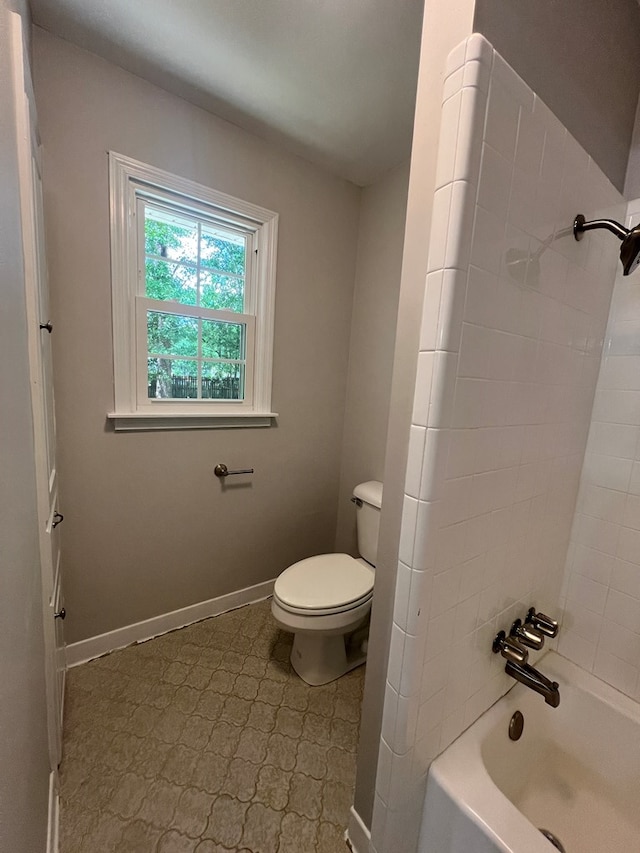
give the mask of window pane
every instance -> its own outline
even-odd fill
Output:
[[[202,371],[202,397],[208,399],[244,399],[244,366],[237,364],[203,364]]]
[[[201,264],[203,267],[214,268],[218,271],[232,273],[238,275],[245,275],[245,238],[241,236],[203,225],[202,229],[200,251]]]
[[[151,311],[147,311],[148,352],[152,354],[194,356],[198,356],[198,319]]]
[[[198,387],[197,362],[185,360],[165,358],[148,358],[148,397],[155,399],[194,399],[198,397]]]
[[[174,263],[146,258],[145,289],[146,296],[153,299],[177,301],[183,304],[193,305],[197,304],[197,274],[193,269]]]
[[[228,310],[242,313],[244,309],[244,279],[207,272],[201,272],[200,280],[201,294],[201,303],[204,307],[220,310]]]
[[[172,260],[185,261],[196,264],[198,253],[198,231],[197,224],[193,219],[145,205],[145,253]]]
[[[244,358],[244,324],[235,324],[216,321],[202,320],[202,357],[207,358],[218,358],[240,360]]]

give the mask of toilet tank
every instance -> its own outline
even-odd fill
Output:
[[[383,483],[376,481],[368,481],[355,487],[353,493],[353,499],[356,505],[356,516],[358,547],[359,554],[369,563],[375,567],[377,558],[377,552],[380,516],[383,488]]]

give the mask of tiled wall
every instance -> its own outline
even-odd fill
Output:
[[[616,282],[592,418],[566,569],[565,612],[559,649],[565,655],[640,702],[640,278],[636,275],[623,277],[620,270]],[[628,227],[640,221],[640,200],[629,204]]]
[[[620,217],[620,196],[562,125],[482,37],[474,35],[451,54],[444,90],[439,162],[407,474],[398,579],[372,832],[373,849],[383,853],[415,851],[429,762],[512,685],[490,648],[493,636],[533,604],[558,616],[560,592],[615,269],[618,241],[587,238],[577,244],[570,230],[575,214]]]

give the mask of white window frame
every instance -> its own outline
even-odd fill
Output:
[[[278,214],[114,152],[109,152],[113,344],[115,409],[107,415],[117,430],[136,430],[270,426],[277,414],[271,411],[271,398]],[[161,311],[168,306],[177,309],[177,304],[147,299],[143,289],[144,232],[140,221],[141,199],[172,205],[196,216],[209,215],[249,234],[247,289],[244,314],[201,309],[197,314],[246,324],[246,356],[245,395],[243,400],[154,400],[147,397],[147,373],[142,367],[146,344],[146,308]],[[180,304],[178,313],[187,315],[195,313],[190,306]]]

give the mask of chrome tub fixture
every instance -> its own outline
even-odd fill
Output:
[[[636,269],[640,263],[640,224],[629,230],[619,223],[613,220],[605,219],[586,221],[582,214],[578,214],[574,220],[573,229],[574,236],[577,241],[582,239],[586,231],[597,229],[607,229],[621,240],[620,259],[623,266],[623,275],[628,275]]]
[[[499,653],[506,659],[505,672],[519,682],[543,696],[546,703],[555,709],[560,703],[559,684],[549,679],[528,663],[528,652],[526,647],[539,651],[544,645],[545,637],[554,637],[558,634],[559,623],[532,607],[528,612],[524,622],[518,618],[513,624],[508,636],[505,631],[500,631],[493,640],[492,650],[495,654]]]
[[[536,669],[527,663],[518,663],[508,660],[505,666],[505,672],[519,682],[543,696],[545,703],[555,708],[559,706],[560,702],[559,686],[558,682],[552,681],[545,676]]]

